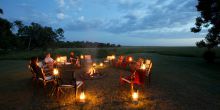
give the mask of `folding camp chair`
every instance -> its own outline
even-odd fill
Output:
[[[139,69],[141,68],[135,70],[132,72],[131,73],[129,76],[123,77],[122,78],[122,74],[121,72],[120,79],[120,83],[121,85],[125,83],[126,83],[130,84],[131,88],[132,89],[133,89],[133,85],[142,85],[142,88],[144,88],[145,80],[148,80],[148,84],[150,85],[151,77],[151,75],[152,61],[149,65],[149,67],[143,70]]]
[[[33,85],[35,83],[37,83],[37,87],[38,85],[39,84],[43,84],[44,90],[45,88],[46,87],[48,83],[54,83],[55,79],[54,81],[54,76],[53,75],[49,76],[45,76],[43,79],[43,77],[39,77],[39,76],[43,76],[43,74],[45,74],[43,70],[42,69],[41,67],[39,71],[34,70],[31,66],[30,64],[29,66],[28,66],[32,74],[32,81]]]
[[[61,93],[65,94],[64,91],[66,89],[74,89],[75,94],[75,98],[77,96],[78,88],[79,88],[84,85],[84,81],[78,81],[76,80],[74,71],[72,71],[72,81],[69,83],[64,83],[62,79],[63,78],[57,79],[57,85],[55,89],[55,90],[57,94],[57,98]]]

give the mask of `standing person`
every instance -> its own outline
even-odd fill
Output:
[[[71,53],[70,51],[70,58],[69,59],[71,63],[75,64],[77,59],[74,55],[74,54],[73,50]]]

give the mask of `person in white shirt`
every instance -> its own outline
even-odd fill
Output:
[[[45,58],[45,60],[44,58],[45,63],[54,63],[54,61],[51,57],[50,53],[48,53]]]
[[[53,73],[53,69],[55,61],[52,59],[50,53],[47,53],[45,58],[44,61],[46,65],[44,67],[45,72],[51,74]]]

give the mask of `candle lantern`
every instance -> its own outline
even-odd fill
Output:
[[[58,63],[62,61],[61,60],[59,56],[56,60]]]
[[[103,67],[104,66],[103,63],[100,63],[100,67]]]
[[[80,55],[80,59],[84,59],[84,56],[82,55]]]
[[[131,57],[129,57],[128,61],[131,62],[133,61],[133,58]]]
[[[54,76],[58,76],[59,72],[57,68],[54,68],[53,72]]]
[[[115,55],[112,55],[111,59],[112,58],[111,60],[115,60]]]
[[[143,70],[147,69],[146,68],[146,64],[143,63],[143,65],[142,63],[140,69]]]
[[[137,91],[133,91],[132,95],[132,99],[135,104],[139,103],[138,102],[139,94],[138,93],[138,89]]]
[[[81,103],[85,103],[85,101],[86,97],[84,92],[81,92],[79,99],[79,100]]]

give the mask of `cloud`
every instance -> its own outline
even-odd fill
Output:
[[[82,31],[95,30],[99,30],[102,26],[103,25],[102,21],[96,20],[85,21],[83,16],[80,16],[78,20],[74,20],[65,27],[66,30],[71,31]]]
[[[57,0],[57,1],[59,5],[59,7],[64,7],[65,5],[65,1],[63,0]]]
[[[63,13],[59,13],[58,12],[57,17],[59,20],[63,20],[65,18],[65,14]]]
[[[80,21],[84,21],[84,16],[81,16],[77,19]]]

